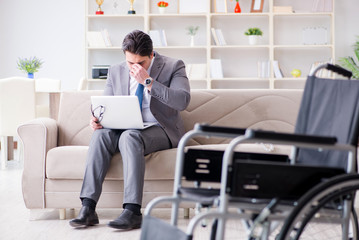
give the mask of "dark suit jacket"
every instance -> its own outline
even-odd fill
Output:
[[[184,126],[179,112],[186,109],[190,101],[190,88],[188,79],[186,75],[185,68],[183,61],[159,55],[158,53],[155,53],[155,58],[151,70],[150,75],[154,80],[151,90],[150,110],[159,123],[165,131],[171,141],[172,147],[176,147],[180,139],[185,132]],[[104,91],[104,95],[129,95],[129,69],[125,61],[123,63],[113,66],[109,69],[107,83]]]

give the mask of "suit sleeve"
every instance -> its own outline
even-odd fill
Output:
[[[112,80],[113,81],[112,77],[113,78],[111,70],[111,66],[108,70],[108,72],[105,88],[103,94],[103,95],[107,96],[111,96],[114,95]]]
[[[179,111],[185,110],[190,101],[190,88],[188,79],[186,75],[185,65],[182,60],[177,60],[173,63],[166,63],[166,64],[158,78],[167,78],[155,80],[152,86],[151,91],[151,96],[157,99],[164,104],[169,107]],[[168,74],[170,76],[165,76]]]

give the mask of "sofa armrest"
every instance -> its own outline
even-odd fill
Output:
[[[45,169],[46,155],[49,150],[57,146],[58,127],[56,122],[54,119],[46,118],[39,118],[27,122],[19,126],[17,130],[21,141],[23,144],[23,152],[24,166],[22,178],[22,191],[26,207],[30,209],[39,208],[45,208],[44,193]]]

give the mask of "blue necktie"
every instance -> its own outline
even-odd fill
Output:
[[[135,95],[138,97],[139,101],[139,103],[141,111],[142,111],[142,105],[143,95],[144,85],[140,84],[138,84],[138,87],[137,87]]]

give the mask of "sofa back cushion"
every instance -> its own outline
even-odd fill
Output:
[[[84,91],[62,92],[61,95],[59,108],[58,121],[59,132],[58,135],[58,145],[61,146],[74,145],[85,146],[89,145],[92,133],[93,132],[89,125],[90,120],[92,116],[90,111],[91,107],[91,95],[102,95],[102,91],[95,90],[97,91]]]
[[[191,90],[191,101],[186,110],[181,113],[183,119],[186,131],[193,129],[195,123],[207,123],[213,125],[247,128],[252,128],[277,131],[293,132],[302,94],[302,90],[264,90],[258,89],[250,90],[238,89],[234,90],[222,89],[212,90]],[[59,134],[59,146],[73,145],[88,146],[93,131],[88,127],[91,116],[90,106],[91,108],[90,96],[95,95],[102,95],[102,91],[94,91],[64,92],[61,95],[58,118]],[[190,144],[218,144],[227,142],[230,140],[215,138],[197,138]]]
[[[250,128],[276,131],[293,132],[301,100],[303,90],[279,90],[257,89],[238,89],[234,90],[222,89],[212,90],[193,90],[191,94],[191,101],[186,110],[181,113],[185,124],[186,131],[192,130],[195,123],[207,123],[211,125],[244,128]],[[227,143],[232,139],[214,138],[195,138],[196,142],[190,142],[190,145],[203,144],[218,144]]]

